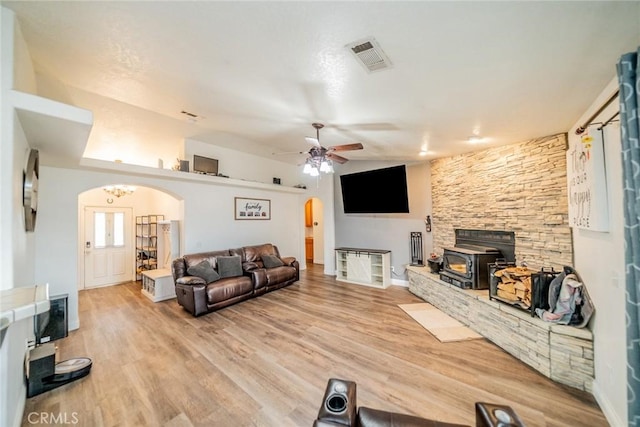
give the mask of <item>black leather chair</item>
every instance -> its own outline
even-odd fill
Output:
[[[449,423],[403,414],[363,407],[358,408],[356,401],[356,382],[332,378],[328,382],[318,416],[313,425],[315,427],[334,427],[339,426],[362,427],[470,427],[465,425]],[[478,402],[475,404],[476,418],[476,427],[523,427],[525,426],[510,406]]]

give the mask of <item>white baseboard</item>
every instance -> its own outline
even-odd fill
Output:
[[[393,279],[393,277],[391,280],[391,284],[394,285],[405,287],[407,287],[407,289],[409,285],[409,281],[407,280]]]
[[[621,416],[625,416],[622,414],[617,414],[612,406],[610,401],[601,391],[597,381],[594,381],[592,385],[592,393],[600,407],[611,427],[626,427],[627,423],[622,421]]]
[[[19,398],[18,405],[17,403],[15,417],[13,424],[14,427],[21,427],[26,403],[26,388],[24,385],[22,388],[22,392]]]

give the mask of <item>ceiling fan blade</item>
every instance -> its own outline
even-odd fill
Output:
[[[338,163],[342,164],[348,161],[348,159],[338,155],[331,153],[329,153],[325,156],[329,159]]]
[[[320,146],[319,141],[317,138],[311,137],[305,137],[305,140],[309,143],[313,145]]]
[[[348,144],[336,146],[329,147],[328,151],[344,151],[359,150],[363,149],[363,145],[360,143],[351,143],[353,144]]]

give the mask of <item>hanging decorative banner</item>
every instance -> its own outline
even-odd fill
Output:
[[[607,186],[606,179],[603,139],[603,130],[589,129],[581,135],[571,135],[569,139],[569,148],[566,155],[569,211],[569,226],[594,231],[608,231],[609,227]]]

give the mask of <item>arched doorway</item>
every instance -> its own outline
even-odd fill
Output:
[[[100,187],[85,191],[78,196],[78,222],[79,265],[78,288],[80,290],[96,287],[108,286],[135,280],[140,276],[136,274],[136,231],[135,220],[136,216],[156,214],[161,215],[167,220],[182,220],[181,202],[173,196],[157,189],[137,185],[134,192],[118,197],[107,193]]]
[[[307,264],[324,264],[324,227],[323,204],[320,199],[315,197],[308,199],[305,203],[305,257]]]

